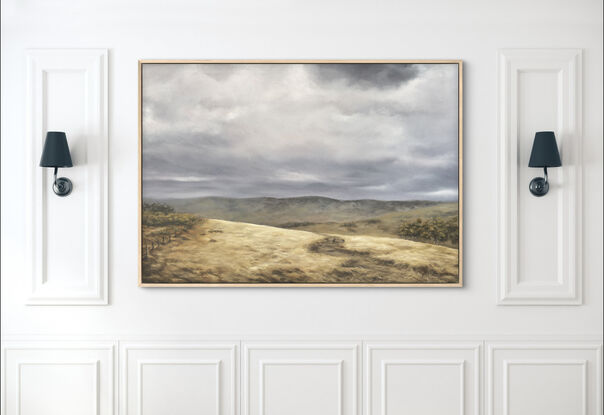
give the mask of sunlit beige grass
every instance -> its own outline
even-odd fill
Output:
[[[429,266],[443,274],[456,275],[458,267],[458,250],[438,245],[410,241],[402,239],[366,236],[352,236],[348,235],[344,237],[346,247],[353,250],[369,250],[374,257],[408,264],[413,267]]]
[[[386,237],[325,234],[244,223],[210,219],[205,219],[170,242],[155,249],[143,260],[143,283],[389,283],[457,283],[457,249]]]

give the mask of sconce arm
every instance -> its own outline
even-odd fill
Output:
[[[548,176],[547,167],[544,167],[544,175],[545,183],[548,184]]]
[[[62,197],[69,195],[71,193],[73,186],[72,182],[68,178],[62,177],[58,178],[57,175],[58,171],[58,167],[54,167],[54,181],[52,187],[55,194]]]

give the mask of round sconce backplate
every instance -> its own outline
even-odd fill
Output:
[[[53,191],[54,191],[56,195],[63,197],[69,195],[71,192],[73,187],[72,183],[69,179],[64,177],[61,177],[56,179],[55,183],[53,185]]]
[[[548,193],[549,189],[549,184],[544,178],[540,177],[536,177],[530,182],[529,189],[532,194],[538,197],[544,196],[544,195]]]

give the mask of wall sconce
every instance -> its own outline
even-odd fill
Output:
[[[547,167],[561,167],[561,161],[556,141],[554,132],[550,131],[544,131],[542,132],[537,132],[535,136],[528,167],[540,168],[544,168],[544,177],[534,177],[530,183],[529,190],[534,196],[541,197],[548,193],[549,188]]]
[[[47,134],[43,149],[43,151],[39,165],[42,167],[49,167],[54,168],[54,177],[53,190],[56,195],[63,197],[71,193],[73,186],[71,181],[67,178],[63,177],[57,178],[57,174],[58,168],[68,168],[73,166],[67,141],[65,132],[49,131]]]

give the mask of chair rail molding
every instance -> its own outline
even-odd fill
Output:
[[[582,91],[582,51],[578,49],[504,49],[499,52],[498,61],[499,125],[498,138],[499,142],[498,265],[497,300],[498,305],[582,305],[582,162],[582,117],[581,113]],[[550,171],[550,193],[540,198],[532,196],[528,189],[529,181],[542,172],[527,167],[535,131],[555,131],[562,159],[562,167]]]
[[[27,197],[27,258],[30,284],[26,303],[30,305],[108,305],[108,204],[107,196],[108,130],[108,51],[104,49],[36,49],[27,51],[26,104],[26,157],[27,183],[31,184]],[[56,197],[51,190],[52,170],[38,167],[45,133],[54,130],[65,131],[70,145],[74,166],[65,173],[73,182],[74,190],[67,198]]]

